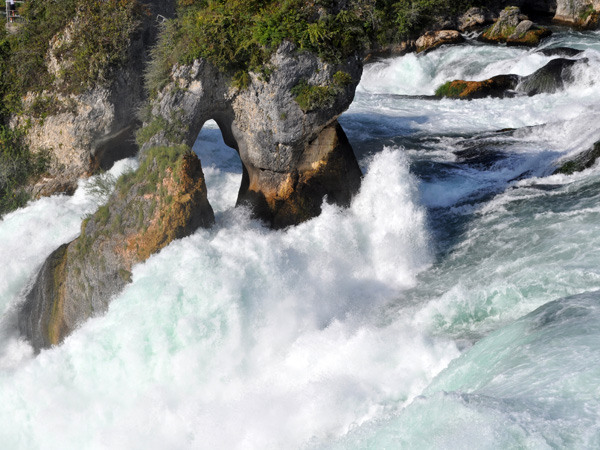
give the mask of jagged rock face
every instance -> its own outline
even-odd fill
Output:
[[[495,24],[484,31],[480,37],[481,41],[493,43],[506,43],[507,45],[536,47],[542,39],[551,35],[551,31],[545,28],[536,27],[528,18],[526,15],[522,14],[519,8],[512,6],[504,9],[501,13]]]
[[[151,146],[178,143],[193,144],[203,124],[213,118],[221,129],[225,142],[239,153],[243,166],[243,178],[237,202],[249,204],[257,215],[276,228],[297,223],[319,214],[322,196],[345,205],[358,187],[361,174],[352,150],[335,119],[350,105],[362,72],[361,61],[356,57],[349,58],[345,63],[335,65],[322,62],[316,55],[306,52],[298,52],[292,44],[287,42],[282,44],[269,62],[273,70],[267,80],[257,74],[250,74],[249,86],[242,89],[232,88],[230,75],[220,72],[204,59],[198,60],[189,66],[178,66],[172,73],[170,83],[159,95],[152,108],[153,121],[167,123],[144,145],[143,151]],[[330,148],[326,152],[323,142],[331,142]],[[311,151],[315,146],[319,148],[319,152]],[[313,184],[321,187],[314,191]],[[318,166],[320,175],[315,177]],[[324,179],[329,172],[331,179]]]
[[[169,17],[174,15],[175,0],[141,0],[148,8],[149,14],[140,26],[139,31],[128,44],[128,61],[125,66],[117,68],[106,83],[91,88],[80,94],[61,94],[59,87],[53,92],[44,92],[40,94],[29,93],[24,100],[26,110],[38,101],[51,101],[53,111],[41,118],[27,115],[13,118],[12,125],[30,123],[26,139],[32,151],[50,150],[52,159],[48,177],[41,180],[31,189],[34,196],[73,191],[78,178],[89,175],[100,168],[108,170],[116,160],[135,154],[137,150],[134,133],[139,124],[136,113],[145,96],[142,73],[149,57],[148,50],[155,42],[158,31],[156,20],[158,14]],[[52,40],[49,46],[46,62],[49,72],[55,74],[60,85],[63,69],[72,63],[61,55],[60,48],[64,41],[70,39],[70,28],[78,25],[75,17],[68,26]]]
[[[171,148],[153,149],[141,170],[122,179],[106,205],[82,225],[81,235],[75,240],[58,248],[45,262],[19,314],[19,328],[30,341],[36,351],[59,343],[80,324],[88,318],[106,312],[110,300],[130,281],[132,266],[146,259],[174,240],[189,235],[199,227],[210,227],[214,222],[214,216],[206,196],[206,188],[200,162],[194,154]]]
[[[557,6],[556,13],[553,20],[557,22],[589,29],[593,29],[597,28],[600,22],[600,0],[557,0]]]

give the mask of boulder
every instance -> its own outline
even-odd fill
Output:
[[[437,48],[445,44],[458,44],[464,42],[463,36],[457,30],[440,30],[436,31],[429,31],[417,39],[416,43],[417,53],[425,53]]]
[[[32,344],[36,351],[58,344],[79,325],[90,317],[104,313],[107,309],[110,301],[131,279],[131,266],[145,260],[174,240],[189,235],[199,227],[210,227],[214,222],[214,215],[206,196],[206,188],[200,162],[196,155],[182,148],[158,147],[147,153],[138,171],[121,178],[108,202],[82,224],[81,235],[73,241],[56,249],[43,265],[19,313],[19,327],[21,332]]]
[[[529,20],[527,16],[523,15],[518,7],[507,7],[501,13],[495,24],[486,29],[480,36],[481,41],[493,43],[505,43],[510,46],[525,46],[534,47],[538,45],[542,39],[551,35],[551,31],[549,29],[537,27]]]
[[[581,64],[587,62],[586,58],[577,60],[571,59],[558,58],[553,60],[532,74],[522,78],[517,88],[517,91],[531,96],[542,93],[553,93],[564,88],[567,83],[572,82],[573,78],[573,67],[577,64]]]
[[[508,91],[515,89],[519,82],[520,77],[516,75],[501,75],[482,81],[473,81],[455,80],[444,84],[436,90],[436,96],[451,98],[468,100],[489,97],[501,98],[506,96]]]
[[[557,0],[556,14],[552,20],[558,23],[574,26],[586,29],[596,29],[600,23],[600,0]]]

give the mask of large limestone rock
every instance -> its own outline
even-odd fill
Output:
[[[557,0],[557,6],[556,13],[553,20],[556,22],[588,29],[596,29],[600,23],[600,0]]]
[[[174,16],[175,0],[141,0],[149,12],[141,22],[136,33],[128,43],[126,64],[112,69],[109,79],[81,92],[78,87],[64,89],[70,82],[63,79],[73,62],[61,50],[62,46],[71,39],[72,28],[77,26],[78,17],[74,17],[71,21],[49,44],[46,60],[47,69],[55,78],[55,87],[52,92],[30,93],[24,98],[25,115],[13,118],[12,125],[27,124],[29,130],[25,139],[33,151],[50,150],[51,160],[48,176],[31,188],[33,196],[48,195],[57,192],[72,192],[76,186],[77,179],[95,172],[100,168],[107,169],[117,160],[137,153],[135,142],[135,130],[140,124],[136,113],[145,96],[142,74],[149,58],[149,49],[154,44],[158,32],[157,15]],[[43,104],[45,111],[41,116],[34,112]],[[67,95],[68,90],[77,92]]]
[[[159,94],[152,107],[151,116],[145,128],[158,130],[142,148],[158,145],[184,144],[192,145],[204,123],[213,118],[221,129],[225,142],[239,153],[243,166],[243,177],[237,204],[248,204],[258,216],[275,228],[295,224],[319,214],[323,197],[342,205],[347,205],[359,186],[361,173],[351,148],[336,118],[350,105],[362,72],[361,60],[356,56],[340,64],[325,63],[312,53],[297,51],[293,44],[284,42],[268,63],[272,71],[267,80],[263,75],[251,73],[246,87],[240,89],[232,86],[231,75],[219,71],[203,58],[187,66],[177,66],[172,72],[170,82]]]
[[[83,222],[81,234],[77,239],[56,249],[43,265],[19,314],[19,328],[30,341],[36,351],[59,343],[79,325],[88,318],[105,312],[111,299],[130,281],[132,265],[143,261],[175,239],[187,236],[199,227],[207,227],[213,224],[214,216],[206,196],[206,188],[200,162],[195,155],[180,148],[157,147],[147,154],[140,170],[121,179],[107,204],[103,206],[90,218]]]

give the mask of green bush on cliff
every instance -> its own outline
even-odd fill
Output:
[[[8,127],[0,125],[0,218],[6,213],[22,206],[29,200],[29,196],[23,189],[24,185],[33,178],[42,174],[45,170],[48,159],[45,153],[32,154],[27,146],[23,143],[23,132],[19,130],[13,130]]]
[[[54,89],[58,87],[69,92],[80,92],[90,86],[105,80],[111,68],[124,62],[127,58],[128,43],[133,33],[137,30],[145,10],[138,0],[62,0],[58,1],[38,0],[29,0],[21,6],[20,13],[25,19],[16,33],[3,37],[0,46],[6,46],[10,50],[1,54],[7,69],[2,74],[2,83],[10,86],[12,93],[19,97],[28,91],[40,92],[46,89]],[[55,54],[63,62],[58,79],[47,70],[47,58],[51,44],[55,44]],[[19,98],[12,98],[10,103],[12,108],[18,107]]]
[[[178,0],[178,18],[167,22],[163,29],[158,43],[153,52],[153,60],[146,76],[149,89],[154,94],[167,82],[171,68],[176,63],[190,64],[194,60],[203,56],[221,70],[235,74],[234,85],[243,88],[249,79],[243,75],[249,71],[260,72],[273,53],[284,40],[294,43],[298,49],[317,53],[324,61],[337,62],[354,53],[367,49],[375,43],[389,43],[415,34],[439,17],[465,10],[470,6],[485,3],[480,0],[356,0],[348,3],[340,11],[338,2],[331,0],[314,0],[309,2],[302,0]]]

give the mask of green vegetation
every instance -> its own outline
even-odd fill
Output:
[[[165,177],[167,168],[172,168],[174,174],[177,174],[184,155],[192,151],[186,145],[180,146],[165,147],[159,146],[151,147],[146,153],[140,166],[135,172],[128,172],[122,175],[116,182],[116,189],[122,197],[126,195],[135,184],[143,184],[142,189],[147,193],[155,193],[161,180]]]
[[[28,91],[40,92],[51,87],[77,93],[96,83],[105,81],[111,69],[127,60],[128,41],[138,28],[145,13],[141,4],[136,0],[62,0],[58,1],[36,0],[29,0],[21,7],[21,13],[25,19],[17,33],[5,36],[0,43],[9,49],[2,56],[8,70],[2,74],[2,82],[9,85],[12,91],[21,95]],[[46,59],[52,47],[52,54],[62,62],[58,74],[52,74],[47,70]],[[68,25],[75,22],[75,26]]]
[[[24,191],[23,186],[32,179],[42,174],[45,170],[48,160],[48,155],[44,152],[33,154],[23,142],[23,132],[20,130],[12,130],[6,126],[0,125],[0,218],[6,213],[22,206],[29,200],[29,195]]]
[[[348,3],[343,10],[336,9],[336,2],[329,0],[276,0],[178,0],[178,18],[165,23],[158,43],[153,52],[153,60],[146,75],[148,89],[154,94],[166,83],[171,69],[175,63],[188,64],[201,57],[205,58],[222,71],[233,74],[232,84],[241,89],[249,84],[248,71],[259,73],[267,80],[269,69],[266,64],[273,53],[284,40],[294,43],[300,51],[312,51],[328,62],[338,62],[355,52],[369,48],[375,43],[389,43],[414,35],[441,16],[453,14],[465,10],[470,6],[485,3],[477,0],[356,0]]]
[[[23,188],[27,183],[44,172],[48,162],[48,155],[44,152],[33,154],[27,147],[23,139],[25,128],[12,130],[7,126],[10,116],[25,112],[35,117],[43,118],[50,114],[73,109],[73,104],[59,101],[56,92],[79,93],[91,86],[106,81],[112,69],[126,60],[130,38],[137,29],[145,12],[138,0],[29,0],[21,6],[20,13],[25,18],[16,33],[8,34],[3,26],[0,32],[0,215],[21,206],[29,199]],[[47,60],[50,53],[62,62],[56,73],[51,73],[47,68]],[[23,107],[22,98],[28,91],[38,94],[26,112]],[[77,26],[68,27],[71,22]],[[70,32],[62,33],[66,28]]]
[[[311,111],[320,108],[332,107],[338,95],[348,84],[352,82],[351,76],[345,72],[339,71],[333,75],[333,84],[325,86],[311,85],[305,80],[303,80],[291,90],[297,103],[304,112]]]
[[[459,98],[464,91],[467,87],[467,83],[460,81],[448,81],[442,85],[437,88],[435,92],[435,96],[440,97]]]

